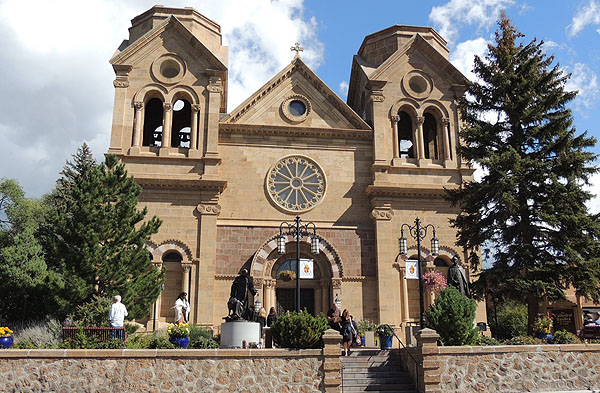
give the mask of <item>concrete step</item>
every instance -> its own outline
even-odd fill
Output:
[[[417,392],[412,384],[380,385],[374,385],[376,384],[365,386],[348,386],[344,383],[343,390],[345,392],[371,392],[376,391],[389,393],[390,392]]]
[[[344,378],[344,386],[359,386],[382,385],[412,385],[410,378],[398,377],[383,378],[379,377],[380,378],[366,378],[368,379],[360,378]]]

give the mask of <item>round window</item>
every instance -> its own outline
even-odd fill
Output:
[[[417,93],[423,93],[427,90],[428,84],[427,86],[427,82],[422,76],[418,75],[415,75],[410,78],[409,85],[412,90]]]
[[[173,78],[177,76],[179,74],[180,68],[179,64],[175,61],[171,59],[169,59],[161,63],[160,69],[160,73],[166,78]]]
[[[284,100],[281,105],[281,110],[283,114],[286,119],[292,122],[297,123],[304,121],[309,115],[311,111],[311,105],[308,99],[301,95],[294,95]]]
[[[323,171],[317,163],[307,157],[301,156],[292,156],[281,159],[268,171],[266,185],[268,194],[272,201],[278,206],[288,211],[295,212],[307,211],[316,206],[324,197],[326,186],[326,179]]]
[[[433,88],[433,81],[428,74],[421,70],[411,70],[404,76],[402,81],[402,85],[406,93],[410,96],[416,99],[424,99],[428,97],[431,93]]]
[[[151,66],[151,72],[153,77],[158,81],[162,83],[171,85],[177,83],[183,79],[186,71],[186,67],[184,61],[176,55],[172,54],[165,54],[154,60]]]

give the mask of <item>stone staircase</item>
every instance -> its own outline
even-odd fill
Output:
[[[391,393],[395,392],[408,393],[417,393],[415,386],[408,374],[402,367],[398,352],[397,350],[385,350],[356,348],[351,350],[350,356],[342,356],[342,392],[380,392]]]

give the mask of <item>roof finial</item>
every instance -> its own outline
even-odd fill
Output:
[[[299,52],[303,51],[304,49],[304,48],[300,46],[298,42],[296,42],[294,46],[290,47],[291,52],[292,51],[296,51],[295,58],[298,57],[299,57]]]

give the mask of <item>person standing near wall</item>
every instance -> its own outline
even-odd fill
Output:
[[[189,315],[190,305],[187,299],[187,292],[181,292],[177,298],[174,307],[176,312],[175,319],[175,323],[187,323],[189,320]]]
[[[113,303],[111,306],[109,313],[109,318],[111,330],[110,337],[111,339],[115,338],[115,329],[121,329],[117,331],[117,338],[123,340],[124,338],[123,330],[122,329],[124,325],[124,319],[128,314],[127,310],[125,306],[121,301],[121,296],[116,294],[113,298]]]

